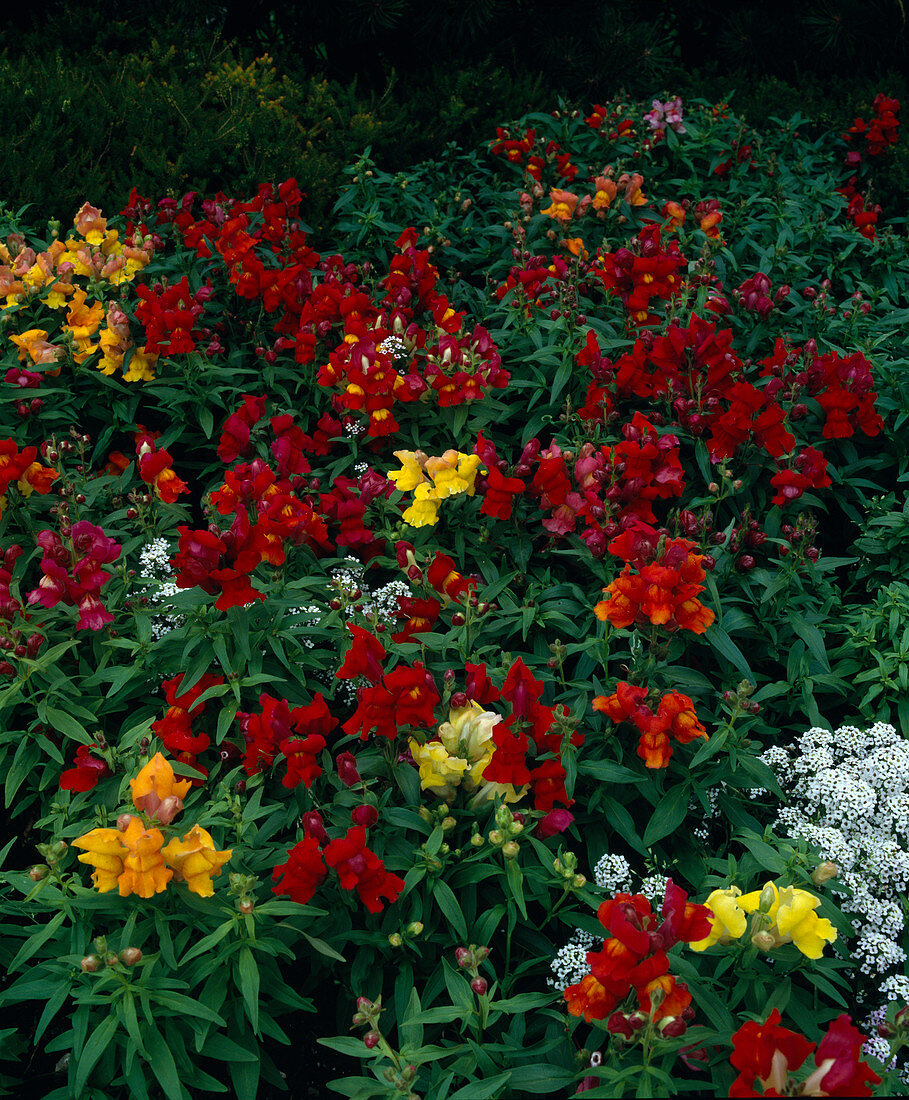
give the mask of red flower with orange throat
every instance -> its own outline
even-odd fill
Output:
[[[685,539],[671,539],[653,551],[654,557],[646,565],[638,560],[639,572],[635,575],[627,562],[620,576],[604,590],[610,598],[598,603],[593,610],[597,618],[619,628],[641,625],[647,622],[665,627],[671,631],[681,628],[702,634],[714,621],[714,614],[696,598],[704,587],[701,583],[706,575],[701,564],[704,555],[692,553],[695,544]]]

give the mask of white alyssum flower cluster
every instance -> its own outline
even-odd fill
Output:
[[[137,576],[143,585],[151,608],[151,629],[153,638],[158,639],[170,631],[184,625],[185,616],[165,611],[169,600],[180,591],[173,579],[173,571],[170,564],[172,549],[167,539],[159,537],[152,540],[143,547],[139,554]]]
[[[854,895],[843,904],[852,917],[857,939],[852,952],[862,973],[879,981],[879,987],[888,999],[900,999],[909,993],[909,981],[902,972],[907,956],[903,948],[904,914],[900,899],[909,886],[909,850],[907,846],[909,795],[909,743],[889,724],[878,722],[866,731],[849,725],[832,732],[815,726],[800,737],[790,749],[777,745],[760,757],[774,772],[789,801],[777,816],[776,827],[791,836],[804,838],[841,869],[839,879]]]

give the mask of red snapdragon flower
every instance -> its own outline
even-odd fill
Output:
[[[310,834],[288,851],[287,863],[274,867],[272,878],[279,884],[271,889],[278,895],[285,895],[299,904],[305,904],[309,902],[328,873],[319,846],[319,838]]]
[[[741,1097],[790,1095],[796,1088],[800,1096],[871,1096],[873,1087],[882,1081],[859,1056],[866,1039],[853,1026],[849,1017],[843,1013],[831,1023],[814,1056],[817,1068],[804,1081],[796,1082],[789,1075],[800,1068],[815,1047],[801,1035],[780,1026],[781,1018],[778,1008],[773,1010],[765,1023],[747,1022],[732,1036],[733,1050],[730,1061],[739,1074],[730,1088],[730,1097]]]
[[[404,881],[399,877],[387,871],[383,861],[366,846],[366,827],[356,826],[349,829],[345,837],[330,841],[323,852],[326,864],[337,871],[343,889],[356,890],[361,900],[368,910],[373,913],[381,912],[384,907],[382,898],[393,904],[404,887]]]
[[[106,761],[91,754],[92,750],[99,747],[93,742],[91,745],[79,745],[75,753],[74,767],[63,772],[60,777],[59,784],[60,789],[78,792],[84,792],[93,789],[101,779],[111,774],[110,769]]]

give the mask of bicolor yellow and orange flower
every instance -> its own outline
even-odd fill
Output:
[[[547,208],[540,211],[543,215],[553,218],[561,224],[566,225],[572,220],[580,198],[573,193],[562,189],[553,189],[550,193],[551,205]]]
[[[449,496],[465,494],[474,496],[476,479],[478,472],[484,472],[480,457],[474,454],[467,454],[451,449],[436,457],[427,456],[423,452],[395,451],[395,456],[402,464],[401,469],[389,472],[388,477],[400,491],[414,491],[414,503],[403,513],[404,522],[415,527],[437,524],[441,501]]]
[[[169,881],[185,881],[189,890],[201,896],[209,896],[214,892],[211,880],[231,857],[232,850],[217,851],[209,833],[196,824],[180,841],[175,836],[165,845],[164,833],[150,824],[147,828],[140,817],[124,813],[118,821],[118,828],[97,828],[73,840],[73,847],[85,849],[78,860],[93,867],[92,880],[100,893],[117,889],[121,897],[135,894],[146,899],[165,890]],[[177,779],[169,762],[159,752],[130,782],[133,805],[152,820],[167,826],[183,808],[182,799],[191,787],[191,781]]]

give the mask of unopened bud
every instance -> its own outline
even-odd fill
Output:
[[[238,908],[239,913],[245,916],[252,914],[255,907],[255,903],[253,899],[246,897],[239,899]]]
[[[403,943],[403,937],[398,933],[393,933],[388,936],[389,944],[393,947],[401,947]]]
[[[417,936],[421,935],[424,929],[423,923],[419,921],[413,921],[405,929],[407,935],[413,936]]]
[[[490,831],[489,838],[489,842],[495,846],[502,846],[504,842],[504,838],[502,832],[497,829]]]
[[[134,947],[129,947],[119,952],[119,959],[126,967],[132,967],[138,964],[142,959],[143,955],[141,949]]]
[[[364,1044],[369,1049],[374,1049],[380,1041],[381,1037],[377,1031],[374,1030],[367,1033],[364,1037]]]
[[[760,895],[758,909],[761,914],[767,914],[776,902],[777,898],[777,893],[772,883],[767,883],[763,888]]]
[[[441,822],[441,828],[445,831],[449,831],[455,827],[457,823],[455,818],[447,815]]]
[[[102,964],[102,959],[96,954],[91,954],[84,957],[80,962],[80,966],[84,973],[93,973],[98,971]]]
[[[471,981],[470,985],[473,992],[480,996],[486,995],[487,990],[487,982],[485,978],[477,977]]]
[[[575,889],[580,889],[584,887],[587,881],[585,876],[581,874],[577,874],[572,879],[571,885]]]
[[[478,848],[482,847],[486,843],[482,835],[478,833],[472,835],[470,843],[474,848]]]
[[[47,877],[50,871],[49,867],[45,865],[35,865],[29,869],[29,877],[33,882],[37,882],[41,881]]]
[[[114,967],[120,962],[118,955],[112,952],[107,952],[104,957],[104,963],[109,967]]]
[[[773,936],[767,931],[761,931],[754,934],[751,938],[752,944],[761,951],[765,953],[769,952],[775,947],[775,941]]]
[[[506,842],[502,847],[502,854],[507,859],[512,859],[516,858],[520,850],[519,844],[512,840]]]
[[[134,815],[128,813],[124,813],[119,815],[116,822],[117,829],[122,832],[126,831],[134,816]]]
[[[839,867],[833,862],[828,860],[821,863],[815,868],[810,877],[813,884],[820,887],[830,880],[838,876],[840,872]]]

